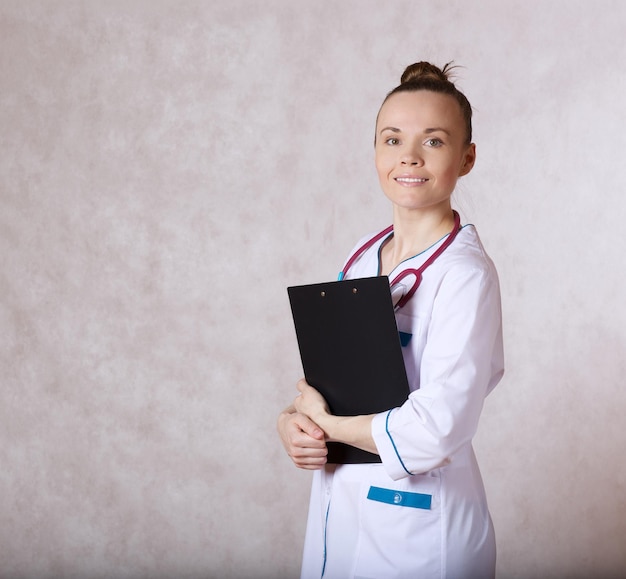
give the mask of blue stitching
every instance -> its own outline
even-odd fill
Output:
[[[330,504],[330,499],[328,503],[325,519],[324,532],[324,537],[323,564],[321,577],[323,577],[325,572],[325,568],[327,560],[327,536],[326,538],[327,530],[328,520]]]
[[[414,475],[406,467],[401,458],[394,441],[389,431],[388,424],[390,415],[393,409],[387,413],[386,422],[386,431],[388,435],[398,459],[401,465],[407,474]]]

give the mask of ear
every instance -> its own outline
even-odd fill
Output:
[[[476,147],[474,143],[471,143],[467,148],[464,154],[463,161],[461,165],[459,173],[459,177],[466,175],[471,171],[475,163],[476,159]]]

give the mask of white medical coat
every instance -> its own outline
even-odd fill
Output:
[[[495,570],[495,538],[479,470],[471,444],[486,396],[504,375],[500,293],[496,269],[485,251],[473,226],[465,226],[441,256],[425,272],[417,293],[395,316],[404,343],[403,352],[411,394],[402,406],[374,416],[372,434],[383,464],[329,465],[314,473],[302,565],[302,578],[348,579],[453,578],[466,579],[494,577]],[[346,278],[378,276],[380,240],[355,261]],[[405,268],[419,268],[444,240],[404,262],[388,277],[392,278]],[[417,499],[420,506],[404,506]],[[366,237],[357,244],[357,248],[372,237]],[[412,275],[402,282],[413,283]]]

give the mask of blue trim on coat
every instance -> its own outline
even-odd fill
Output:
[[[406,467],[400,456],[400,455],[393,439],[389,431],[388,424],[390,415],[393,409],[387,413],[386,420],[386,424],[385,426],[387,434],[391,442],[397,457],[401,465],[407,474],[411,475],[413,474]]]
[[[330,505],[330,499],[327,506],[325,520],[323,538],[324,542],[323,549],[323,563],[321,577],[324,576],[327,559],[327,530],[328,520]]]

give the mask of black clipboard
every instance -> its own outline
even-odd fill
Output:
[[[319,390],[326,400],[333,414],[345,416],[378,413],[401,405],[408,398],[409,388],[388,280],[386,275],[342,281],[287,287],[302,364],[307,382]],[[328,443],[328,463],[363,463],[380,462],[380,456],[340,443]]]

